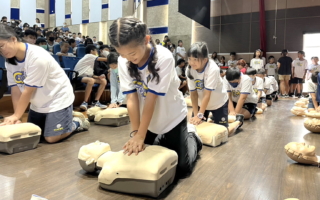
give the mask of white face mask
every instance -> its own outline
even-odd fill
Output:
[[[109,51],[103,51],[102,53],[102,57],[103,56],[107,58],[109,54]]]

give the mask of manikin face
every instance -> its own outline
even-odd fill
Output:
[[[188,61],[189,65],[193,68],[191,69],[198,70],[203,69],[208,61],[208,58],[201,59],[197,58],[190,56],[192,57],[188,57]]]

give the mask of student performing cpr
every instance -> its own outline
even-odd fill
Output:
[[[120,55],[118,62],[120,85],[121,89],[127,96],[127,106],[132,128],[131,137],[124,146],[124,154],[130,155],[133,153],[137,154],[144,150],[144,144],[155,145],[160,145],[176,151],[178,155],[178,168],[177,172],[184,174],[191,173],[199,151],[202,149],[202,143],[198,135],[193,132],[188,133],[187,124],[187,108],[182,94],[178,89],[180,85],[180,80],[177,75],[175,68],[175,63],[171,52],[166,48],[155,44],[148,32],[146,24],[138,19],[129,17],[120,18],[112,23],[109,32],[109,38],[111,43]]]

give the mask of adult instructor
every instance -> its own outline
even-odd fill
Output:
[[[292,63],[293,61],[291,57],[287,56],[289,50],[285,49],[283,50],[282,51],[282,57],[280,58],[279,59],[277,63],[278,69],[279,78],[280,82],[280,89],[281,95],[279,96],[287,98],[290,96],[288,94],[290,89],[289,84],[290,78],[291,80],[292,68]]]

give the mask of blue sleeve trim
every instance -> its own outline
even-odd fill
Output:
[[[165,96],[166,93],[159,93],[150,89],[148,89],[148,92],[150,92],[157,95],[161,96]]]
[[[135,89],[128,91],[124,91],[123,94],[126,94],[124,95],[129,94],[136,92],[136,89]]]
[[[196,91],[196,89],[192,90],[189,91]]]
[[[205,88],[205,89],[210,91],[214,91],[216,89],[211,89]]]
[[[263,89],[258,89],[258,91],[263,91]]]
[[[314,92],[308,92],[311,93],[316,93]]]
[[[14,85],[7,86],[10,88],[18,85],[16,84]]]
[[[231,90],[227,90],[227,92],[231,92]]]
[[[43,88],[43,86],[33,86],[26,84],[25,85],[29,87],[39,88]]]
[[[239,94],[251,94],[247,92],[246,92],[242,92]]]
[[[270,90],[268,88],[264,88],[266,90]]]

